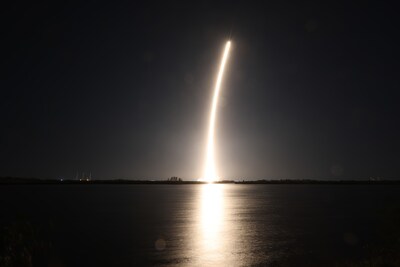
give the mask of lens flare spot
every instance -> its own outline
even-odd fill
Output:
[[[162,238],[160,238],[156,240],[155,245],[156,250],[161,251],[163,251],[166,247],[166,241]]]

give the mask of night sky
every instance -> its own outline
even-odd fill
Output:
[[[217,163],[219,175],[224,179],[356,179],[373,177],[400,178],[399,74],[398,9],[380,2],[369,4],[365,1],[356,4],[334,1],[309,1],[305,2],[267,1],[263,4],[193,1],[167,3],[154,1],[139,5],[136,1],[116,2],[80,1],[76,3],[54,1],[36,3],[20,2],[3,9],[2,58],[4,69],[1,80],[0,113],[0,176],[51,178],[75,178],[76,172],[91,172],[95,179],[165,179],[171,176],[178,176],[188,180],[200,178],[203,172],[208,115],[216,74],[224,44],[231,36],[232,48],[222,87],[217,124]]]

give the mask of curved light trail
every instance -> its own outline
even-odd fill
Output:
[[[217,174],[215,161],[214,156],[214,138],[216,115],[220,89],[224,71],[229,53],[231,43],[232,42],[228,41],[225,46],[222,59],[219,70],[214,91],[211,108],[210,114],[208,136],[207,149],[206,153],[205,166],[203,177],[201,180],[209,182],[217,181],[219,179]]]

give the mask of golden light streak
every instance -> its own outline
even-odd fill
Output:
[[[214,154],[214,138],[216,115],[220,89],[224,71],[229,53],[231,43],[232,42],[228,41],[225,46],[222,59],[219,70],[214,91],[211,108],[209,124],[208,137],[207,147],[204,172],[202,180],[209,182],[217,181],[219,179],[217,174],[215,161]]]
[[[198,239],[202,242],[201,246],[203,251],[202,255],[207,255],[207,260],[215,257],[217,253],[224,249],[223,241],[221,232],[224,230],[224,211],[223,194],[224,184],[206,184],[201,186],[201,197],[199,203],[201,204],[200,215],[200,226],[201,231]]]

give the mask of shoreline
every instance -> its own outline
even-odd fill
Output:
[[[121,179],[115,180],[88,180],[90,181],[82,180],[83,181],[75,180],[56,180],[48,179],[26,178],[17,178],[5,177],[0,179],[0,185],[98,185],[102,184],[107,185],[113,185],[111,184],[120,185],[150,184],[159,185],[197,185],[208,184],[207,182],[199,181],[178,181],[156,180],[125,180]],[[302,180],[288,179],[283,180],[243,180],[239,181],[235,180],[224,180],[212,183],[215,184],[274,184],[278,185],[281,184],[308,185],[312,184],[321,185],[400,185],[400,180],[316,180],[306,179]]]

